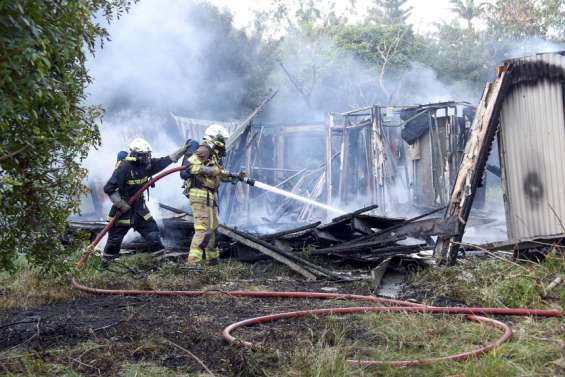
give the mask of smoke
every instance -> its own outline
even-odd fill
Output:
[[[257,93],[264,79],[263,89],[278,88],[279,93],[261,116],[265,122],[284,124],[323,121],[327,112],[340,112],[371,105],[398,105],[428,103],[448,100],[465,101],[477,104],[481,93],[474,81],[443,82],[441,72],[437,72],[423,62],[413,61],[404,70],[387,70],[382,82],[378,68],[339,48],[330,38],[320,38],[314,42],[298,34],[288,34],[279,47],[279,62],[262,61],[262,42],[232,28],[231,17],[202,2],[175,0],[166,1],[146,0],[134,5],[129,13],[107,27],[112,38],[87,65],[95,81],[88,88],[88,103],[104,105],[107,112],[101,125],[102,143],[100,148],[92,150],[85,164],[89,171],[89,181],[100,188],[111,175],[117,155],[135,137],[144,137],[152,144],[155,157],[167,155],[184,141],[170,113],[194,118],[227,121],[243,118],[259,101],[263,93]],[[157,200],[186,210],[188,204],[180,189],[181,181],[174,175],[160,182],[157,189],[151,191],[149,204],[154,214],[158,218]],[[503,59],[544,51],[555,51],[564,47],[533,39],[497,45],[496,58],[489,62],[493,67]],[[292,149],[298,159],[304,159],[301,151],[311,151],[313,143],[294,137]],[[347,209],[355,209],[372,203],[347,203]],[[269,167],[267,162],[257,159],[256,165]],[[325,161],[311,161],[313,166],[321,166]],[[398,197],[408,194],[396,189]],[[110,206],[106,200],[104,211]]]
[[[100,127],[102,140],[100,148],[92,149],[84,165],[89,171],[88,181],[98,196],[104,200],[102,212],[107,210],[110,204],[105,196],[100,194],[101,188],[111,175],[116,162],[117,152],[127,149],[128,142],[137,137],[145,138],[153,146],[153,157],[166,156],[185,142],[170,113],[194,118],[218,120],[232,120],[248,112],[245,103],[248,97],[250,69],[241,59],[253,59],[258,50],[252,48],[253,42],[242,33],[235,31],[231,25],[231,15],[223,13],[205,2],[174,0],[164,2],[157,0],[145,0],[134,5],[129,13],[107,26],[111,38],[87,64],[94,82],[87,88],[87,103],[101,105],[107,110]],[[182,194],[181,181],[176,174],[160,181],[158,189],[151,191],[149,205],[157,216],[157,200],[181,208],[187,208],[187,200]]]
[[[104,105],[110,114],[125,109],[163,111],[172,111],[202,118],[221,118],[233,116],[233,111],[239,109],[245,86],[235,67],[229,67],[233,60],[233,52],[220,42],[230,37],[231,17],[204,3],[197,3],[193,1],[173,0],[165,2],[154,0],[145,0],[134,5],[129,13],[107,27],[112,38],[88,65],[95,82],[89,88],[89,102]]]

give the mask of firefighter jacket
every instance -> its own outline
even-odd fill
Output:
[[[127,201],[146,183],[151,179],[151,176],[161,171],[174,161],[167,156],[160,158],[152,158],[149,166],[144,166],[131,161],[125,160],[119,164],[104,187],[104,192],[109,196],[117,190],[122,198]],[[150,219],[151,215],[146,205],[143,194],[131,207],[129,211],[121,215],[118,221],[119,224],[132,224],[133,215],[137,214],[146,220]],[[114,205],[109,212],[109,219],[113,218],[118,210]]]
[[[192,202],[205,202],[209,205],[217,205],[217,192],[221,182],[231,182],[233,179],[227,176],[222,173],[223,169],[222,162],[218,155],[214,153],[212,148],[206,144],[202,144],[189,158],[183,161],[183,165],[188,166],[188,170],[189,176],[185,183],[185,193]]]

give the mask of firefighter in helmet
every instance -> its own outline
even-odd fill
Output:
[[[222,158],[225,154],[226,143],[230,133],[221,125],[213,124],[207,128],[201,144],[192,155],[184,160],[183,164],[186,168],[184,192],[190,201],[194,220],[194,234],[190,247],[187,264],[200,264],[205,259],[209,265],[218,264],[219,252],[216,246],[216,230],[218,226],[218,189],[221,182],[231,182],[244,181],[251,184],[245,173],[234,174],[223,170]]]
[[[142,196],[130,206],[129,200],[142,186],[150,180],[151,176],[163,170],[170,164],[179,160],[187,149],[187,145],[184,145],[168,156],[157,158],[151,156],[152,149],[149,143],[143,139],[137,138],[130,143],[128,154],[116,167],[111,177],[104,187],[104,191],[109,197],[113,204],[109,214],[109,221],[120,211],[120,215],[113,227],[109,229],[108,240],[104,249],[103,259],[106,263],[118,257],[122,241],[128,231],[132,228],[140,233],[146,241],[148,250],[153,253],[163,249],[164,247],[161,241],[158,227],[149,210]]]

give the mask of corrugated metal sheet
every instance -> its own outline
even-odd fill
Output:
[[[563,226],[565,222],[565,131],[564,98],[565,56],[561,53],[555,54],[543,54],[509,61],[505,63],[517,67],[512,72],[514,85],[504,100],[500,115],[501,129],[500,150],[509,238],[513,239],[560,234],[565,233]]]
[[[182,133],[184,138],[190,138],[194,140],[201,140],[207,127],[213,124],[218,124],[224,126],[228,131],[231,136],[239,124],[236,122],[223,122],[219,121],[198,119],[183,117],[178,116],[174,114],[171,114]]]

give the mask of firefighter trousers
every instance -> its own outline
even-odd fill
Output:
[[[118,221],[115,226],[111,227],[108,233],[108,239],[104,251],[104,255],[109,257],[118,256],[120,251],[121,246],[123,239],[130,229],[132,228],[140,233],[146,242],[148,251],[151,252],[157,251],[164,248],[160,238],[159,229],[156,222],[153,218],[146,219],[136,213],[134,213],[129,223],[121,223]]]
[[[214,201],[199,201],[191,201],[191,205],[194,221],[194,235],[191,242],[188,259],[188,263],[198,263],[202,261],[204,257],[209,261],[219,258],[219,251],[216,247],[216,232],[218,225],[217,207],[214,205]]]

